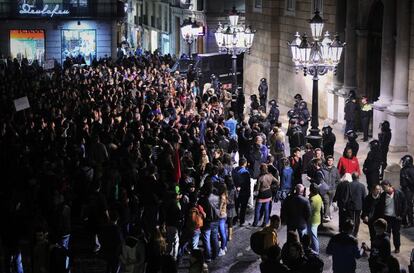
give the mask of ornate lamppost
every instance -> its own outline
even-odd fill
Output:
[[[320,134],[318,116],[318,84],[319,76],[325,75],[328,71],[332,71],[336,72],[337,65],[339,64],[342,52],[344,48],[345,44],[339,40],[339,36],[335,35],[334,39],[332,40],[328,31],[323,35],[324,20],[322,18],[318,10],[316,10],[313,18],[309,21],[312,35],[313,41],[309,41],[305,32],[301,37],[297,31],[295,37],[295,38],[292,42],[288,44],[291,50],[292,55],[292,59],[295,65],[297,74],[299,70],[303,70],[304,76],[311,75],[313,78],[312,101],[312,107],[311,128],[308,135],[306,136],[307,142],[311,143],[314,147],[321,147],[322,137]]]
[[[199,34],[200,28],[199,24],[194,20],[191,18],[187,18],[189,19],[184,20],[182,25],[181,26],[181,33],[183,38],[186,42],[188,45],[188,57],[191,58],[191,50],[192,44],[196,41]]]
[[[237,91],[237,55],[241,54],[245,52],[250,53],[250,49],[253,43],[255,32],[250,26],[246,26],[243,24],[239,24],[239,13],[234,6],[229,15],[229,24],[223,26],[220,22],[215,33],[216,42],[220,51],[226,52],[232,56],[232,60],[233,86],[233,92],[236,93]],[[243,95],[242,91],[239,95]]]

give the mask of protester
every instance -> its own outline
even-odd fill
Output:
[[[358,107],[356,103],[356,95],[354,90],[351,90],[348,95],[348,97],[345,103],[344,112],[345,114],[344,119],[346,122],[345,129],[345,133],[346,135],[349,130],[354,130],[355,123],[355,119],[357,108]]]
[[[286,273],[291,272],[287,266],[281,263],[281,250],[279,246],[278,245],[274,245],[266,250],[266,258],[261,262],[260,267],[260,272],[263,273],[270,273],[275,272]]]
[[[370,194],[367,195],[364,200],[361,218],[366,225],[367,223],[369,230],[370,238],[371,242],[375,237],[374,222],[380,217],[378,208],[380,207],[378,205],[379,203],[382,189],[380,185],[376,185],[372,187]]]
[[[233,172],[233,180],[236,187],[238,197],[236,201],[236,211],[238,219],[240,226],[244,226],[246,211],[251,192],[250,174],[246,168],[247,164],[247,160],[244,158],[239,159],[239,166]]]
[[[313,251],[317,254],[319,254],[318,228],[321,223],[321,212],[323,208],[323,204],[321,196],[319,195],[317,186],[315,184],[311,184],[310,189],[309,201],[310,203],[311,209],[311,213],[309,222],[308,227],[308,233],[311,238],[311,247]]]
[[[326,252],[327,254],[332,256],[332,265],[333,273],[355,273],[356,269],[356,259],[359,259],[361,256],[361,252],[358,246],[358,242],[356,238],[352,236],[352,234],[354,227],[352,220],[348,219],[343,224],[342,231],[338,234],[333,236],[330,240],[327,247]]]
[[[361,109],[360,114],[361,112],[361,121],[363,133],[363,140],[364,142],[368,141],[368,134],[370,122],[373,110],[372,105],[368,103],[368,99],[366,96],[362,96],[361,101]]]
[[[282,224],[287,226],[287,232],[292,231],[297,231],[301,239],[305,233],[307,235],[308,226],[311,214],[311,208],[309,200],[303,196],[305,188],[302,184],[298,184],[295,188],[295,192],[288,196],[282,205],[281,210],[281,220]]]
[[[340,176],[338,170],[334,165],[334,158],[331,156],[326,156],[326,163],[322,168],[324,184],[319,187],[319,191],[321,195],[323,200],[324,210],[324,221],[328,221],[332,220],[331,212],[330,208],[338,185],[340,182]]]
[[[361,173],[358,160],[353,154],[353,150],[351,148],[347,148],[346,150],[346,154],[339,159],[338,166],[337,168],[339,172],[340,176],[342,176],[346,174],[346,173],[350,173],[351,174],[355,172],[359,174],[360,175]]]
[[[387,233],[392,234],[393,243],[395,248],[395,253],[399,253],[401,244],[400,237],[400,231],[402,220],[406,215],[406,201],[405,196],[403,192],[399,190],[394,188],[388,180],[383,180],[381,183],[384,192],[381,194],[380,199],[378,206],[379,215],[386,220],[387,224]]]
[[[332,130],[332,127],[329,125],[324,125],[324,127],[322,129],[323,132],[322,137],[322,146],[323,154],[326,156],[334,156],[334,149],[336,141],[336,137]]]
[[[359,183],[359,176],[357,173],[353,173],[352,176],[352,181],[349,185],[349,191],[350,195],[348,209],[349,207],[349,215],[350,219],[352,219],[354,223],[354,228],[353,233],[354,237],[358,237],[361,215],[362,210],[364,201],[367,195],[366,190],[364,186],[360,181]]]
[[[369,144],[370,151],[369,151],[366,159],[364,162],[363,167],[363,171],[366,177],[367,181],[367,188],[370,189],[375,185],[379,184],[380,180],[380,171],[381,167],[383,164],[382,159],[383,161],[383,157],[380,150],[380,145],[378,140],[372,140]]]
[[[381,129],[379,133],[378,134],[378,139],[382,157],[382,164],[381,169],[380,180],[382,180],[384,175],[384,170],[386,169],[387,165],[387,157],[389,149],[389,145],[392,137],[392,133],[390,127],[390,123],[387,121],[385,121],[381,123],[380,128]]]
[[[387,228],[387,223],[384,219],[380,218],[373,223],[375,232],[375,236],[371,244],[371,247],[369,261],[369,265],[371,273],[382,272],[383,268],[383,264],[386,263],[387,258],[391,255],[391,251],[390,240],[389,236],[386,232]]]
[[[333,201],[334,202],[335,202],[338,209],[339,223],[339,230],[343,232],[345,222],[351,215],[351,211],[353,206],[351,203],[351,197],[350,184],[353,180],[351,174],[347,173],[341,178],[341,182],[338,184]],[[354,225],[352,222],[352,226],[354,227]]]

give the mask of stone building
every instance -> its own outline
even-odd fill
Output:
[[[308,20],[312,17],[315,9],[319,10],[326,21],[324,30],[334,33],[339,33],[341,40],[347,43],[341,62],[338,68],[336,76],[331,73],[321,77],[319,81],[319,113],[321,118],[327,118],[340,124],[345,123],[343,110],[346,96],[350,90],[355,90],[358,96],[367,95],[374,104],[373,137],[377,137],[379,124],[384,120],[389,120],[394,134],[389,148],[393,151],[414,151],[414,50],[414,42],[410,42],[414,35],[414,21],[412,1],[406,0],[246,0],[246,21],[257,30],[251,54],[245,57],[244,80],[244,87],[246,94],[256,93],[260,77],[267,77],[269,84],[270,98],[275,98],[283,104],[292,105],[294,94],[300,93],[307,102],[311,102],[312,77],[304,77],[302,73],[296,74],[287,43],[293,40],[295,32],[311,34]]]

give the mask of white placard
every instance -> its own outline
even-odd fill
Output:
[[[14,100],[14,105],[17,112],[31,107],[30,106],[27,96],[23,97],[20,98]]]
[[[44,64],[44,68],[45,70],[49,70],[54,69],[55,61],[53,60],[47,60]]]

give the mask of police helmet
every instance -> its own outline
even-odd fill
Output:
[[[402,166],[405,167],[409,166],[413,166],[413,157],[410,155],[406,155],[401,158]]]

